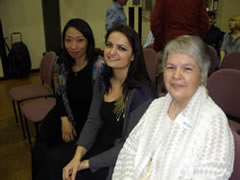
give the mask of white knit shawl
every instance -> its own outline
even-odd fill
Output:
[[[206,87],[200,86],[186,107],[176,118],[169,132],[165,132],[165,121],[168,109],[171,102],[172,98],[169,94],[152,102],[150,106],[139,122],[130,134],[121,151],[118,157],[114,171],[113,180],[138,180],[146,166],[151,160],[152,166],[152,180],[175,180],[179,179],[220,180],[226,180],[230,177],[233,168],[234,152],[233,138],[225,115],[221,109],[217,106],[207,94]]]

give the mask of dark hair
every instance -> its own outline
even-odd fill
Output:
[[[140,85],[140,84],[145,83],[151,84],[151,81],[148,75],[145,64],[142,46],[139,38],[137,33],[130,27],[125,25],[116,25],[118,26],[114,26],[110,29],[109,30],[105,36],[105,43],[106,43],[110,34],[114,32],[119,32],[125,35],[127,38],[132,48],[134,56],[134,60],[132,61],[131,62],[128,72],[127,76],[123,84],[123,94],[127,94],[130,89],[141,86]],[[111,67],[105,66],[105,67],[102,73],[104,82],[106,87],[106,91],[108,92],[111,87],[110,79],[113,77],[113,72]]]
[[[213,17],[215,20],[216,14],[214,11],[209,11],[207,12],[209,17]]]
[[[75,18],[68,21],[64,28],[62,35],[63,45],[63,52],[62,56],[64,65],[67,69],[70,69],[75,62],[73,58],[70,56],[65,48],[65,40],[66,32],[68,28],[72,27],[76,29],[84,35],[88,42],[86,56],[87,54],[87,59],[90,64],[93,64],[96,60],[95,42],[92,30],[87,22],[79,18]]]

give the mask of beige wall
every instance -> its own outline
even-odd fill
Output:
[[[0,0],[0,15],[2,22],[3,27],[4,35],[10,38],[10,33],[17,31],[22,32],[23,36],[23,40],[27,45],[29,49],[32,61],[32,68],[34,69],[39,68],[39,66],[42,54],[45,50],[45,46],[42,13],[41,0]],[[60,9],[61,25],[62,29],[68,20],[72,18],[77,17],[85,19],[89,23],[93,30],[95,36],[96,42],[96,46],[102,48],[104,47],[105,23],[105,17],[106,9],[112,4],[112,0],[68,0],[70,1],[63,0],[59,0],[60,4]],[[225,31],[228,31],[228,19],[233,15],[240,15],[239,10],[240,4],[240,0],[219,0],[218,8],[217,21],[218,26]],[[149,18],[150,12],[143,11],[142,26],[142,44],[145,40],[150,28],[149,22]],[[125,7],[125,12],[128,17],[128,7]],[[132,2],[131,0],[128,1],[128,6],[131,6]],[[9,40],[7,44],[10,44]]]
[[[62,29],[68,20],[72,18],[77,18],[75,17],[81,18],[87,21],[91,27],[95,36],[96,46],[97,47],[103,48],[104,46],[105,25],[105,13],[107,8],[112,4],[112,0],[86,0],[82,1],[76,0],[72,0],[70,1],[60,1],[60,9],[61,25]]]
[[[112,0],[104,0],[104,4],[103,1],[90,0],[86,1],[72,0],[70,2],[68,1],[60,1],[61,23],[62,29],[68,20],[72,18],[77,17],[85,19],[90,25],[94,33],[97,47],[104,48],[104,38],[106,31],[105,32],[106,12],[107,8],[111,6],[112,2]],[[143,40],[145,40],[147,31],[149,30],[149,23],[148,18],[146,18],[148,19],[143,21]],[[132,1],[130,0],[129,0],[127,6],[124,7],[124,11],[128,19],[128,7],[132,5]],[[136,18],[135,25],[137,31],[137,19],[138,21],[137,12],[137,7],[135,10],[135,16]]]
[[[228,25],[228,21],[231,16],[240,15],[240,9],[239,11],[240,5],[240,0],[219,0],[218,6],[217,17],[217,26],[221,28],[224,32],[228,32],[229,30]]]
[[[41,1],[37,0],[0,0],[0,15],[2,22],[4,36],[9,38],[7,42],[9,45],[11,44],[10,39],[10,34],[13,32],[22,32],[23,41],[28,47],[30,54],[32,62],[32,69],[40,68],[39,66],[42,54],[45,50],[45,46],[43,28],[42,12]]]
[[[23,36],[23,40],[27,45],[29,49],[32,62],[32,69],[40,68],[39,66],[42,54],[45,50],[45,45],[42,14],[41,0],[12,0],[2,1],[0,0],[0,16],[2,20],[4,36],[9,38],[7,42],[10,46],[10,34],[17,31],[22,32]],[[81,1],[77,0],[65,1],[60,0],[60,8],[61,30],[69,19],[78,17],[86,20],[90,25],[93,31],[95,38],[96,43],[96,47],[104,48],[105,24],[105,20],[106,9],[112,4],[112,0],[107,0],[101,1],[91,0]],[[149,30],[149,19],[143,18],[142,38],[144,43],[147,34]],[[128,6],[131,6],[132,2],[129,0],[128,5],[124,9],[128,18]],[[137,13],[137,9],[134,11]],[[137,17],[137,14],[134,15]],[[137,18],[136,21],[137,24]]]
[[[76,0],[73,0],[69,1],[60,1],[60,9],[61,25],[62,29],[68,20],[72,18],[77,18],[75,17],[81,18],[87,21],[90,25],[93,31],[95,38],[96,43],[96,47],[104,48],[104,38],[106,31],[105,32],[106,12],[107,8],[111,6],[112,2],[112,0],[104,0],[99,1],[93,0],[82,1]],[[149,13],[147,12],[143,15],[148,16],[147,18],[143,18],[142,31],[142,41],[144,42],[146,38],[147,34],[149,30]],[[127,6],[124,7],[124,11],[128,19],[128,7],[132,6],[132,2],[133,1],[129,0]],[[135,24],[135,28],[137,32],[138,10],[136,7],[135,9],[135,18],[136,16]]]

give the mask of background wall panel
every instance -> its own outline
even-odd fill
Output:
[[[23,41],[28,47],[30,54],[32,62],[32,69],[36,69],[39,68],[41,58],[42,54],[45,50],[44,33],[43,26],[41,1],[37,0],[31,1],[33,0],[0,0],[0,14],[3,28],[4,36],[8,38],[7,42],[9,45],[11,44],[10,39],[10,34],[13,32],[21,32],[23,37]]]

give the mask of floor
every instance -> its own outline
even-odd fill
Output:
[[[34,72],[27,77],[22,79],[0,80],[0,179],[7,180],[31,180],[31,162],[30,147],[28,143],[27,139],[24,139],[21,131],[20,124],[16,123],[10,99],[8,95],[8,90],[12,87],[24,84],[35,82],[40,82],[39,72]],[[32,127],[32,134],[34,129]]]

